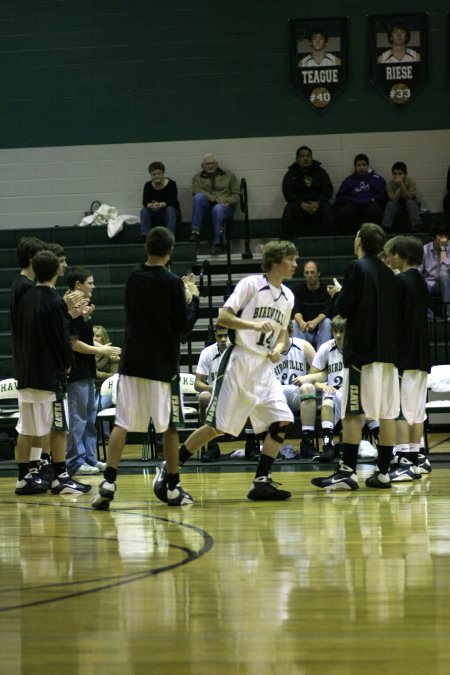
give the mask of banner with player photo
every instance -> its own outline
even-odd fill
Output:
[[[293,19],[289,21],[291,77],[292,82],[297,91],[306,98],[311,105],[319,112],[324,112],[344,89],[347,83],[348,19],[344,18]]]
[[[405,108],[415,96],[426,80],[427,74],[427,16],[424,12],[419,14],[373,16],[369,16],[369,39],[371,79],[378,91],[388,98],[393,105],[400,109]]]

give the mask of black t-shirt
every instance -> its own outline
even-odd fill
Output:
[[[319,288],[313,291],[308,289],[306,282],[301,282],[294,290],[295,302],[293,314],[301,313],[305,322],[314,320],[321,312],[330,318],[332,303],[325,284],[320,283]]]
[[[66,305],[62,299],[52,287],[36,285],[29,289],[20,302],[17,313],[16,354],[16,372],[19,389],[32,388],[50,391],[57,391],[66,381],[66,371],[72,364],[72,350],[69,332],[69,317]]]
[[[144,264],[132,272],[127,280],[125,301],[126,311],[126,327],[123,352],[119,368],[120,373],[153,380],[170,382],[178,371],[180,339],[193,327],[198,314],[198,298],[194,297],[190,305],[186,304],[184,284],[179,277],[160,266],[151,266]]]
[[[29,290],[35,286],[34,282],[21,273],[14,281],[11,288],[10,310],[11,326],[13,338],[17,327],[17,314],[19,303],[22,298]]]
[[[345,273],[342,290],[337,294],[335,304],[335,313],[347,319],[343,350],[344,367],[354,366],[359,367],[376,362],[398,364],[398,327],[399,305],[399,286],[391,269],[375,256],[367,255],[351,263]]]
[[[426,283],[417,269],[412,268],[395,276],[400,288],[401,297],[400,302],[399,335],[399,359],[398,366],[400,371],[409,370],[419,370],[428,372],[430,367],[428,324],[427,312],[428,308],[428,293]]]
[[[73,366],[68,381],[71,382],[89,378],[95,378],[96,374],[95,355],[85,354],[73,351]],[[93,346],[93,322],[91,316],[85,317],[81,316],[70,320],[70,336],[76,336],[80,341]]]

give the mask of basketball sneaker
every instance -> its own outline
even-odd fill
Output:
[[[39,475],[44,483],[47,484],[47,489],[49,489],[53,480],[54,476],[53,465],[46,459],[41,459],[38,463],[38,471]]]
[[[432,468],[430,463],[426,456],[423,454],[419,454],[418,457],[418,467],[419,471],[422,475],[425,474],[429,474],[432,472]]]
[[[387,488],[391,488],[391,483],[390,474],[388,473],[383,474],[377,469],[374,474],[366,479],[365,484],[368,487],[385,489]]]
[[[335,450],[332,438],[328,436],[323,436],[323,443],[321,451],[319,458],[319,461],[324,462],[330,462],[334,461],[335,457]]]
[[[259,501],[280,501],[289,499],[291,497],[291,493],[285,490],[279,490],[276,486],[280,484],[273,481],[270,477],[263,476],[256,478],[253,482],[253,486],[246,497],[249,499]]]
[[[392,464],[391,465],[391,470],[389,473],[389,475],[391,482],[404,482],[413,481],[416,477],[413,465],[406,457],[402,457]]]
[[[260,455],[260,445],[258,436],[254,434],[246,434],[245,447],[245,459],[248,461],[259,461]]]
[[[306,460],[310,461],[317,457],[318,454],[312,436],[304,434],[300,446],[300,459]]]
[[[54,494],[83,494],[89,491],[93,487],[90,485],[84,484],[74,480],[71,477],[66,471],[55,478],[52,482],[50,491]]]
[[[178,483],[174,490],[167,489],[167,502],[169,506],[179,506],[192,505],[194,502],[192,496],[183,489],[180,483]]]
[[[48,482],[43,480],[39,473],[39,469],[33,468],[21,479],[16,482],[15,494],[22,495],[42,494],[46,492],[49,486]]]
[[[167,493],[168,485],[167,472],[167,468],[165,460],[160,467],[156,466],[155,471],[156,475],[153,481],[153,490],[156,497],[162,502],[166,503],[168,502]]]
[[[210,441],[207,446],[205,451],[200,458],[203,463],[211,463],[216,461],[220,459],[220,448],[217,442],[213,441]]]
[[[353,469],[343,464],[341,464],[336,472],[327,477],[319,477],[311,479],[312,484],[317,487],[330,490],[355,490],[359,488],[358,478]]]
[[[99,510],[108,510],[110,503],[114,498],[116,487],[116,483],[110,483],[103,479],[99,485],[99,493],[93,499],[91,504],[92,508]]]

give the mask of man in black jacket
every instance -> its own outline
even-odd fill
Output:
[[[283,213],[281,239],[291,239],[295,236],[312,236],[333,234],[335,230],[333,210],[329,202],[333,191],[332,185],[328,174],[312,156],[312,150],[306,146],[301,146],[296,152],[296,161],[291,165],[283,180],[282,186],[283,194],[287,203]]]

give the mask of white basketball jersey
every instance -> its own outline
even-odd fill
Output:
[[[291,319],[291,315],[294,304],[294,296],[291,290],[282,284],[279,288],[271,285],[265,275],[251,275],[239,281],[234,291],[223,306],[232,309],[237,316],[246,320],[268,320],[272,323],[273,329],[270,333],[259,333],[253,330],[229,330],[229,335],[231,342],[256,355],[263,357],[273,348],[282,329],[286,330]]]
[[[331,339],[323,344],[319,349],[314,357],[312,365],[319,370],[327,370],[328,374],[327,380],[327,384],[337,389],[342,386],[344,365],[343,364],[343,356],[337,347],[334,339]]]
[[[221,353],[216,343],[215,343],[203,349],[200,355],[196,370],[196,374],[207,376],[207,384],[212,385],[216,378],[220,361],[224,352]]]
[[[296,377],[305,375],[308,371],[303,346],[304,340],[297,338],[291,338],[291,343],[290,347],[287,351],[282,353],[280,361],[274,364],[274,371],[277,378],[281,383],[283,385],[290,385]]]

